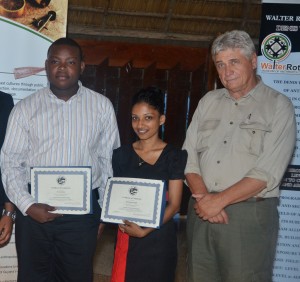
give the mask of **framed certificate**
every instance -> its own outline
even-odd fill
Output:
[[[91,167],[33,167],[31,170],[31,194],[37,203],[44,203],[56,207],[54,213],[69,214],[87,214],[91,212]]]
[[[127,178],[113,177],[108,180],[104,196],[103,209],[102,208],[101,218],[104,222],[117,223],[123,223],[124,218],[141,226],[146,227],[159,228],[162,222],[166,201],[166,195],[164,181],[147,179],[133,178]]]

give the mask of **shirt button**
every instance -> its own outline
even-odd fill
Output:
[[[220,164],[220,161],[218,159],[217,164]]]
[[[252,131],[252,134],[255,134],[256,132],[257,131]]]
[[[225,139],[224,144],[227,144],[227,141]]]
[[[214,183],[216,187],[218,184],[217,182]]]
[[[230,124],[231,125],[234,123],[231,121]]]
[[[235,105],[238,106],[238,104],[239,103],[235,102]]]

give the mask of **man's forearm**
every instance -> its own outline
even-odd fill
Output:
[[[241,180],[225,190],[217,194],[219,198],[220,197],[221,197],[225,207],[231,204],[237,203],[248,199],[255,196],[265,188],[267,184],[265,181],[260,180],[246,177]]]
[[[15,210],[14,205],[10,202],[5,202],[4,205],[4,209],[7,211],[11,212]]]
[[[186,176],[186,181],[192,194],[205,194],[208,192],[205,184],[202,177],[198,174],[194,173],[187,173]]]

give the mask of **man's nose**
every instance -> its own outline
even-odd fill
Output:
[[[59,69],[65,69],[66,67],[66,63],[63,63],[63,62],[59,64]]]
[[[230,65],[226,65],[225,68],[225,74],[228,75],[232,74],[233,73],[233,69]]]

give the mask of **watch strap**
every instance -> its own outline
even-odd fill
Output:
[[[15,221],[16,215],[16,211],[8,211],[5,209],[3,209],[2,214],[2,216],[6,216],[11,217],[13,221]]]

